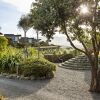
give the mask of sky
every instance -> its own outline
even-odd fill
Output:
[[[19,29],[18,29],[17,25],[20,18],[23,14],[27,14],[30,10],[32,2],[34,2],[34,0],[0,0],[0,26],[2,27],[0,31],[5,34],[21,34],[23,37],[24,33],[23,30]],[[51,43],[58,45],[66,46],[70,46],[70,44],[68,43],[65,35],[59,34],[57,33],[54,37],[54,38]],[[32,37],[36,38],[36,31],[31,29],[27,32],[27,37]],[[40,33],[39,38],[40,38],[45,41],[46,39],[45,37],[41,36],[41,35]],[[76,42],[75,42],[76,44],[78,43]]]

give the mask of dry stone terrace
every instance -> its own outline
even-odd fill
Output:
[[[85,55],[81,55],[74,58],[70,59],[69,60],[64,62],[65,63],[59,64],[59,66],[67,69],[78,70],[90,70],[91,68],[91,66],[88,59]],[[100,63],[100,57],[99,59],[99,65]],[[100,68],[100,65],[99,66]]]

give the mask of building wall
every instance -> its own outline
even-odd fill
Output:
[[[28,39],[28,42],[31,43],[33,42],[32,39]]]
[[[17,37],[15,37],[14,41],[17,42],[19,42],[19,38]]]

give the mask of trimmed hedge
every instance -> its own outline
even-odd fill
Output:
[[[46,78],[53,78],[54,76],[54,71],[56,71],[56,65],[44,59],[37,59],[31,60],[33,59],[29,59],[25,61],[20,65],[20,74],[24,75],[26,77],[34,76],[35,79],[43,77]]]
[[[65,54],[57,55],[51,54],[48,54],[44,55],[44,58],[51,62],[56,63],[60,63],[68,60],[69,59],[73,58],[73,55],[71,54]]]

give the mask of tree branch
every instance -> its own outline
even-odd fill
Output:
[[[86,52],[88,53],[89,52],[85,44],[82,40],[79,39],[79,40],[83,46]]]
[[[64,23],[64,27],[65,35],[66,35],[68,40],[73,48],[87,55],[88,54],[84,51],[78,48],[74,45],[67,32],[65,22]]]
[[[92,31],[93,32],[91,36],[92,37],[92,41],[94,53],[99,53],[99,46],[96,33],[96,28],[97,16],[97,12],[98,0],[95,0],[95,4],[96,3],[94,8],[93,17]]]
[[[83,46],[86,52],[89,53],[89,52],[84,42],[80,39],[79,34],[78,36],[76,32],[75,34],[77,35],[80,42]]]

